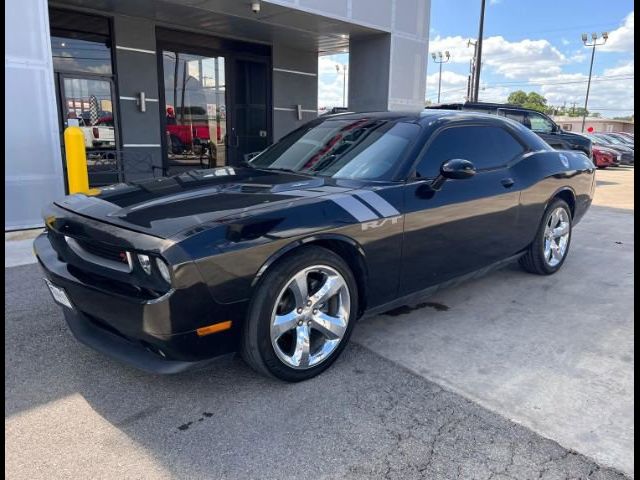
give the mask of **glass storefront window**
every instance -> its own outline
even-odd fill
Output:
[[[209,57],[163,50],[165,114],[166,118],[166,140],[170,167],[192,168],[222,166],[226,164],[226,148],[225,143],[227,114],[226,110],[225,65],[223,57]]]
[[[51,36],[53,64],[55,71],[80,72],[109,75],[112,73],[111,54],[107,37],[96,35],[90,41],[85,34],[85,39],[70,38],[55,36]]]

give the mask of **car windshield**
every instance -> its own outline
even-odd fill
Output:
[[[599,145],[603,145],[610,144],[610,142],[607,142],[603,139],[599,137],[593,136],[595,135],[586,134],[584,136],[590,139],[594,144]]]
[[[600,138],[609,143],[619,145],[624,145],[624,143],[616,138],[608,135],[599,135],[598,138]]]
[[[291,171],[314,175],[350,179],[389,180],[399,161],[419,134],[420,127],[414,123],[376,119],[363,117],[355,119],[331,118],[294,131],[248,162],[250,166],[257,168]]]

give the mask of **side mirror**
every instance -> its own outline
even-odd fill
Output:
[[[443,163],[440,170],[441,175],[448,179],[466,179],[476,175],[476,169],[472,162],[462,159],[452,159]]]
[[[440,190],[447,179],[454,180],[458,180],[470,178],[476,174],[476,169],[472,162],[464,159],[452,159],[444,162],[441,166],[440,173],[433,181],[430,186],[432,190],[436,191]]]

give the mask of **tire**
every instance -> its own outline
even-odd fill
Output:
[[[520,265],[528,272],[541,275],[551,275],[558,271],[562,266],[568,255],[572,236],[572,218],[571,211],[568,205],[564,200],[557,198],[546,209],[534,240],[528,248],[526,252],[520,259]],[[554,221],[550,217],[560,209],[564,212],[562,220],[566,219],[568,235],[565,242],[560,241],[561,236],[552,241],[557,245],[564,245],[564,250],[558,249],[557,252],[562,252],[561,257],[558,259],[552,251],[550,260],[548,254],[545,254],[545,247],[549,239],[547,233],[549,232],[548,225]],[[559,227],[561,227],[563,223],[558,223]]]
[[[309,379],[321,373],[335,361],[347,344],[356,321],[358,309],[358,293],[355,277],[346,263],[341,257],[329,250],[318,246],[310,246],[297,249],[279,260],[269,268],[260,280],[251,299],[246,320],[243,327],[241,354],[244,360],[257,372],[289,382],[296,382]],[[338,292],[320,301],[318,286],[328,288],[340,284]],[[329,330],[319,330],[322,325],[316,322],[317,314],[333,315],[325,318],[337,319],[335,323],[323,323],[329,326]],[[308,295],[300,294],[298,289],[293,287],[294,279],[303,279],[308,289]],[[276,323],[284,330],[292,321],[295,325],[284,333],[280,334]],[[334,329],[340,330],[338,336],[330,329]],[[278,318],[289,320],[278,323]],[[294,363],[300,358],[299,364]]]

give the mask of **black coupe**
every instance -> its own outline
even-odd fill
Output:
[[[305,380],[325,370],[342,352],[359,317],[415,301],[436,290],[517,258],[526,271],[547,275],[560,269],[569,251],[572,229],[589,208],[595,187],[594,164],[585,154],[575,151],[556,151],[520,123],[493,115],[460,111],[429,110],[419,113],[348,113],[321,117],[297,129],[243,165],[192,171],[171,177],[104,187],[95,195],[72,194],[48,206],[44,212],[46,231],[35,240],[35,251],[55,301],[62,305],[70,329],[82,343],[140,368],[159,373],[177,372],[222,354],[238,351],[255,370],[289,381]]]

